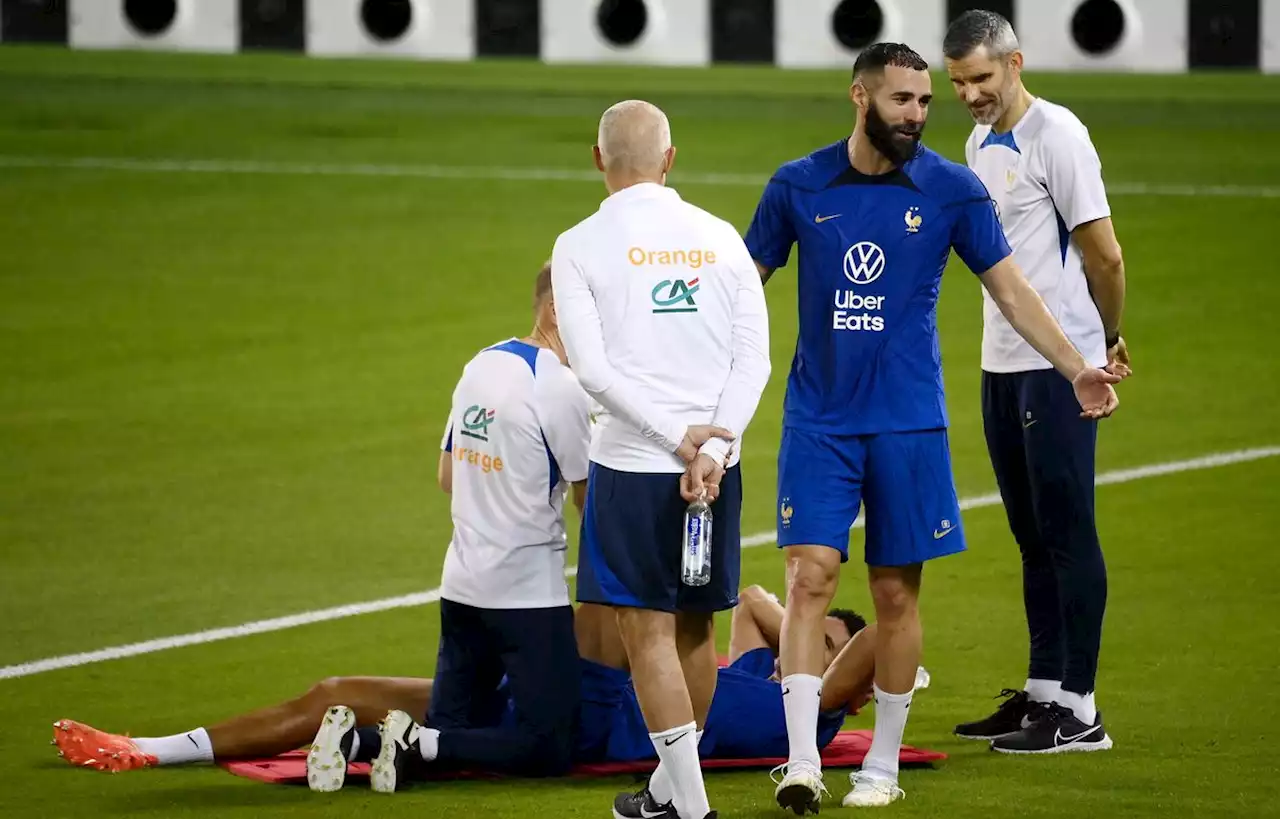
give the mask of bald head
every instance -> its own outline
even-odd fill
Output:
[[[659,179],[669,168],[668,155],[672,146],[669,122],[665,114],[657,107],[644,101],[629,100],[615,104],[604,113],[600,121],[597,142],[602,168],[606,173],[634,177]]]

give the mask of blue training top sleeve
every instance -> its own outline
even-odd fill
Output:
[[[789,187],[775,176],[766,186],[757,207],[745,239],[746,244],[753,259],[766,268],[775,269],[785,266],[797,237],[791,217],[789,199]]]
[[[995,204],[982,182],[969,169],[964,169],[957,200],[951,207],[958,211],[954,214],[951,232],[951,243],[963,262],[975,274],[985,273],[1012,253],[996,211]]]

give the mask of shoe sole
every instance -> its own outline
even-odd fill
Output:
[[[1048,749],[1031,750],[998,748],[993,746],[992,750],[999,753],[1014,755],[1043,755],[1067,753],[1095,752],[1109,750],[1113,747],[1113,740],[1108,736],[1097,742],[1076,742]]]
[[[861,803],[854,801],[842,801],[842,806],[849,808],[880,807],[886,807],[891,804],[902,799],[900,795],[885,801],[881,801],[866,803]]]
[[[793,811],[796,816],[803,816],[807,810],[815,814],[819,814],[820,802],[814,798],[813,790],[801,784],[795,784],[782,787],[776,792],[775,797],[779,806],[784,809]]]
[[[308,753],[306,763],[308,787],[314,792],[332,792],[340,790],[344,786],[347,762],[341,751],[341,739],[355,724],[354,712],[346,706],[333,706],[327,712]]]
[[[414,720],[403,711],[392,711],[387,714],[380,726],[381,749],[378,755],[372,763],[370,773],[370,784],[373,791],[381,793],[395,793],[398,783],[397,756],[400,751],[397,741]]]
[[[990,735],[982,735],[954,733],[957,738],[973,741],[993,741],[1009,737],[1018,732],[1017,730],[1012,732]]]

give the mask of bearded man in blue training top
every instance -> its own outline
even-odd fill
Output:
[[[787,388],[778,472],[778,545],[786,551],[788,586],[780,656],[790,755],[774,797],[794,812],[817,811],[824,788],[815,736],[822,689],[822,619],[836,591],[840,565],[848,559],[849,529],[866,503],[866,560],[878,627],[875,650],[876,737],[862,769],[852,775],[845,806],[884,806],[904,795],[898,784],[898,757],[923,642],[917,607],[923,563],[966,548],[950,463],[936,311],[941,279],[952,249],[979,279],[1016,331],[1068,378],[1086,417],[1106,417],[1117,407],[1113,374],[1090,366],[1070,342],[1014,261],[989,194],[974,173],[919,144],[933,94],[926,61],[904,44],[877,43],[860,52],[849,93],[857,115],[852,135],[781,167],[767,184],[745,240],[764,278],[787,263],[793,244],[798,246],[799,337]]]

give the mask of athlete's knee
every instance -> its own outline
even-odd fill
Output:
[[[912,615],[916,610],[919,594],[920,566],[886,569],[871,569],[870,588],[878,620],[882,622],[900,619]]]
[[[313,704],[326,708],[333,705],[346,704],[341,702],[341,696],[345,687],[346,678],[340,677],[328,677],[314,684],[304,695],[304,699]]]
[[[804,547],[788,547],[786,564],[788,605],[820,605],[825,607],[835,595],[839,574],[839,552],[823,547],[808,546]]]

